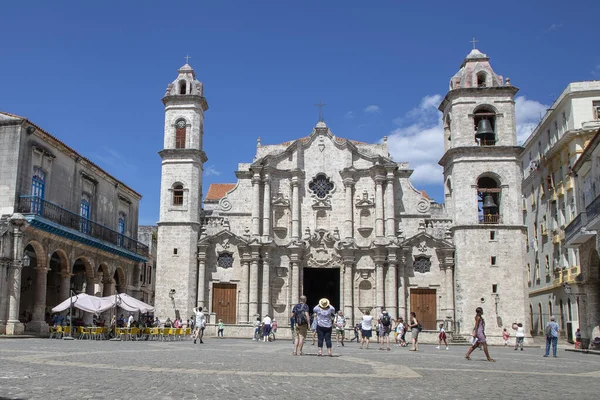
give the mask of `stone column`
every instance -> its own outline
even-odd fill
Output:
[[[38,267],[35,268],[36,272],[34,302],[34,306],[32,318],[32,321],[27,324],[27,330],[42,333],[48,333],[48,326],[45,321],[47,278],[48,268],[44,266]]]
[[[8,298],[8,318],[6,322],[6,335],[17,335],[23,333],[24,329],[24,325],[19,320],[19,313],[21,286],[21,271],[23,267],[21,258],[24,250],[21,247],[22,236],[21,227],[25,224],[25,220],[23,216],[19,214],[13,214],[11,217],[11,223],[13,227],[13,236],[12,273],[9,273],[7,284]]]
[[[260,236],[260,183],[261,181],[259,172],[255,172],[252,178],[253,195],[252,204],[252,230],[251,232],[252,236]]]
[[[386,297],[385,301],[387,310],[393,318],[398,318],[398,301],[397,294],[398,296],[397,283],[397,265],[394,263],[389,263],[387,269],[387,273],[386,292]]]
[[[8,294],[7,281],[7,275],[9,271],[9,267],[7,263],[0,261],[0,334],[5,334],[5,327],[7,315],[7,298]]]
[[[60,293],[59,291],[60,298],[60,302],[64,301],[70,297],[70,287],[71,273],[64,271],[61,272]],[[113,294],[112,291],[111,294]]]
[[[354,324],[353,290],[354,262],[344,262],[344,271],[343,276],[344,286],[343,297],[344,309],[343,311],[346,318]]]
[[[406,291],[406,281],[404,275],[404,264],[400,264],[398,267],[398,280],[397,278],[398,285],[398,316],[403,318],[406,322],[407,318]]]
[[[375,194],[375,227],[376,237],[380,237],[384,236],[384,227],[383,190],[383,183],[385,179],[382,175],[376,175],[375,178],[376,187]]]
[[[262,302],[261,311],[262,315],[268,314],[268,315],[272,316],[270,309],[270,262],[269,255],[266,251],[263,256],[262,271]]]
[[[291,300],[291,304],[296,304],[298,301],[300,296],[299,293],[299,263],[296,261],[290,261],[291,275],[291,294],[292,298]]]
[[[199,265],[197,285],[198,294],[197,295],[198,302],[197,306],[200,307],[205,308],[205,299],[206,295],[205,294],[206,285],[205,281],[206,271],[206,262],[204,258],[199,258]]]
[[[267,241],[270,236],[271,230],[271,192],[270,177],[269,173],[265,173],[263,179],[264,184],[263,201],[263,228],[262,232],[263,236]]]
[[[240,280],[240,311],[239,322],[246,323],[250,321],[248,316],[249,304],[249,295],[248,291],[249,279],[249,261],[243,259],[242,264],[242,276]]]
[[[255,316],[260,316],[258,313],[258,294],[259,288],[258,261],[258,255],[254,253],[250,265],[249,293],[249,316],[250,320],[254,320]]]
[[[296,239],[300,237],[300,228],[299,221],[300,209],[299,186],[298,188],[299,183],[297,177],[293,177],[291,181],[292,193],[292,230],[291,237]],[[298,299],[291,300],[294,302],[298,301]]]
[[[453,268],[447,267],[446,266],[445,270],[446,296],[446,307],[444,318],[449,317],[454,321],[455,318],[454,313],[454,276],[453,278],[454,273]]]
[[[387,181],[385,192],[385,233],[386,237],[395,237],[396,233],[395,224],[395,215],[394,192],[394,174],[393,170],[387,170],[386,183]]]
[[[95,292],[95,279],[87,279],[86,284],[86,294],[91,295],[89,296],[94,296]],[[93,313],[91,313],[85,312],[84,314],[83,321],[86,326],[91,326],[93,323]]]
[[[376,300],[377,302],[376,307],[376,311],[378,315],[384,306],[384,296],[385,290],[384,279],[384,275],[383,262],[379,261],[376,264]]]
[[[353,238],[354,234],[353,225],[354,210],[353,203],[353,195],[354,181],[351,179],[344,179],[343,183],[345,188],[345,210],[344,233],[344,238]]]

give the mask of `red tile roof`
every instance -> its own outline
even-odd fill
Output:
[[[226,183],[228,184],[211,184],[208,190],[208,192],[205,198],[206,201],[215,200],[219,200],[225,196],[227,192],[234,188],[237,184],[232,184]]]
[[[430,198],[425,190],[421,190],[421,193],[424,198],[431,200],[431,198]]]

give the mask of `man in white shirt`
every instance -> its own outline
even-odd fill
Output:
[[[132,314],[130,314],[128,318],[127,324],[127,328],[131,328],[131,326],[134,320],[134,318]]]
[[[202,307],[198,307],[193,309],[195,316],[195,325],[194,340],[194,344],[196,344],[198,339],[202,345],[204,340],[202,340],[206,322],[205,316],[202,311]]]
[[[272,320],[269,316],[270,315],[265,315],[262,322],[263,326],[263,342],[266,342],[270,333]]]

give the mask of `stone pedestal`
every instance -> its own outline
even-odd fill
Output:
[[[21,322],[12,320],[10,320],[6,322],[5,333],[7,335],[20,335],[24,333],[24,330],[25,326]]]

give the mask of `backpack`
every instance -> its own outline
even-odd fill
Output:
[[[301,306],[300,305],[296,305],[293,311],[295,324],[298,326],[307,324],[306,315],[305,317],[305,312]]]
[[[548,323],[545,328],[544,332],[546,337],[552,337],[552,328],[550,323]]]
[[[382,319],[381,317],[381,322],[383,326],[390,326],[391,322],[391,318],[389,314],[383,314]]]

